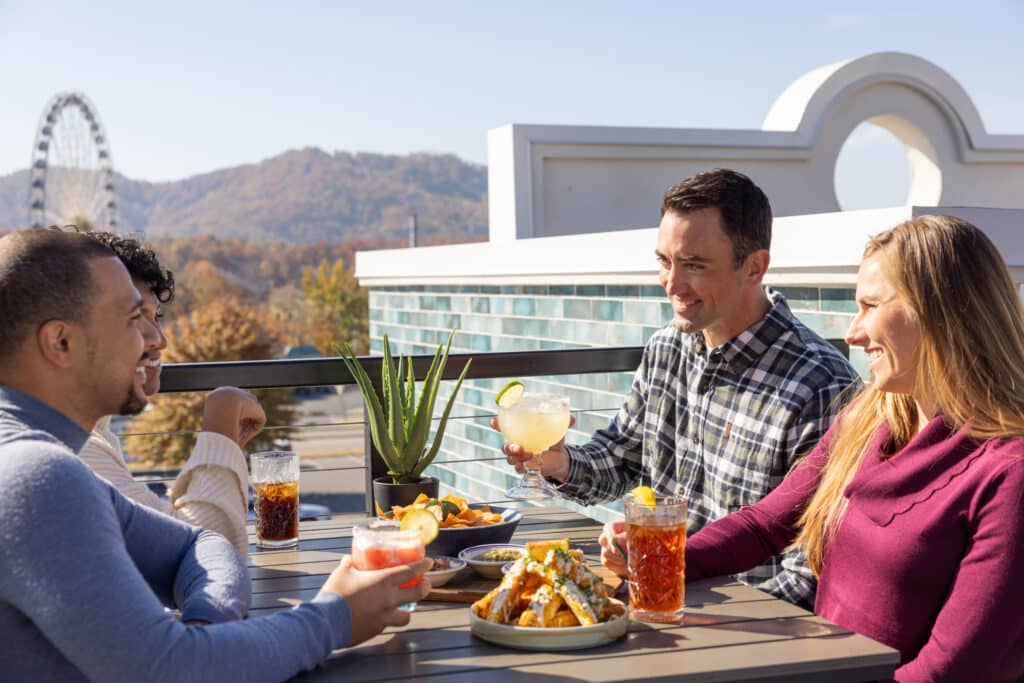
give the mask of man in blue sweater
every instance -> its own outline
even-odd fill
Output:
[[[3,680],[120,681],[280,681],[313,667],[335,649],[366,640],[387,626],[407,623],[409,616],[395,607],[424,597],[430,582],[401,590],[400,585],[423,573],[429,561],[379,572],[357,572],[345,557],[313,600],[290,611],[241,622],[249,602],[249,581],[244,564],[228,540],[132,503],[94,475],[74,456],[97,419],[105,414],[138,412],[145,404],[142,336],[138,324],[141,300],[124,267],[110,250],[85,235],[42,230],[11,233],[0,240],[0,520],[0,676]],[[177,606],[183,616],[180,621],[165,612],[164,605]]]

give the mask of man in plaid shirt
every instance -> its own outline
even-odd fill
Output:
[[[674,308],[674,320],[650,338],[626,401],[610,425],[580,447],[561,443],[542,454],[542,473],[559,484],[559,494],[586,505],[617,499],[634,487],[646,483],[658,493],[687,499],[689,533],[758,500],[779,484],[797,460],[806,455],[823,435],[857,376],[843,355],[795,318],[781,295],[761,285],[768,267],[772,217],[767,197],[748,177],[733,171],[719,169],[700,173],[668,190],[664,198],[656,251],[660,281]],[[792,551],[736,578],[801,606],[812,607],[816,583],[801,551]],[[625,575],[625,562],[609,541],[613,537],[625,545],[623,522],[608,524],[601,538],[605,565]],[[506,444],[507,459],[521,471],[527,456],[518,446]]]

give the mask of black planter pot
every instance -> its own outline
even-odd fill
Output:
[[[439,490],[439,480],[434,477],[422,477],[419,482],[404,484],[393,484],[390,476],[375,478],[372,483],[374,499],[383,511],[389,511],[392,506],[403,506],[411,504],[419,494],[423,493],[432,498],[437,498]]]

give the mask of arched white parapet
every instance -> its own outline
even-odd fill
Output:
[[[798,131],[807,141],[813,141],[821,124],[828,119],[830,110],[841,104],[844,95],[855,93],[870,85],[881,83],[892,83],[904,86],[906,90],[923,92],[950,117],[952,125],[962,128],[974,146],[992,149],[998,145],[984,129],[980,116],[966,92],[948,73],[926,60],[910,54],[895,52],[883,52],[820,67],[809,72],[792,83],[773,104],[762,125],[762,131]],[[1002,142],[1024,151],[1024,136],[999,136],[1008,139]]]
[[[489,131],[489,184],[491,241],[505,242],[523,238],[609,231],[656,225],[663,191],[669,186],[702,169],[724,165],[747,173],[766,191],[778,217],[838,211],[833,170],[843,144],[857,125],[867,120],[888,130],[905,144],[911,169],[907,205],[939,205],[1024,208],[1024,135],[993,135],[986,132],[979,114],[965,91],[948,73],[924,59],[903,53],[883,52],[814,69],[788,87],[770,109],[761,130],[672,129],[563,126],[511,125]]]

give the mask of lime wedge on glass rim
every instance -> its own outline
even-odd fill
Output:
[[[638,486],[631,490],[630,494],[637,500],[647,506],[652,511],[654,511],[656,506],[655,493],[649,486]]]
[[[414,530],[418,531],[424,544],[427,545],[437,537],[439,530],[439,525],[438,521],[430,511],[419,508],[408,510],[401,521],[400,528],[403,531]]]
[[[519,402],[525,390],[524,384],[517,380],[511,380],[497,394],[495,400],[498,406],[504,408],[508,408]]]

